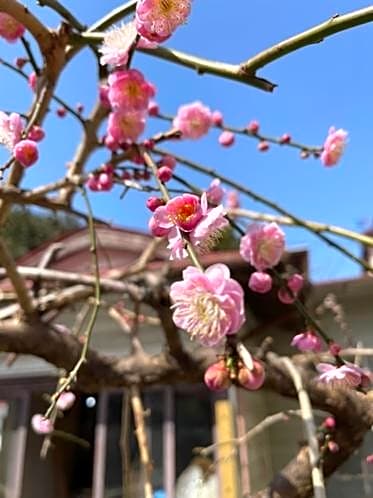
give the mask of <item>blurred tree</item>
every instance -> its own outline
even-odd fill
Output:
[[[3,231],[4,236],[8,243],[14,257],[19,257],[48,239],[53,238],[67,231],[75,229],[81,226],[80,222],[74,217],[63,213],[46,213],[39,211],[31,210],[24,207],[16,207],[11,212],[4,226]]]

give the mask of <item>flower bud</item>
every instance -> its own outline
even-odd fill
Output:
[[[254,120],[253,120],[248,124],[247,129],[248,131],[253,134],[257,134],[260,126],[258,121]]]
[[[172,177],[173,176],[173,172],[172,169],[166,166],[162,166],[158,169],[157,174],[157,176],[160,181],[164,183],[168,182]]]
[[[334,417],[330,416],[328,417],[326,417],[322,424],[325,428],[330,429],[334,429],[336,425],[336,422]]]
[[[251,390],[256,390],[260,388],[263,384],[265,379],[265,375],[264,368],[262,364],[259,360],[254,359],[253,362],[254,365],[252,370],[250,370],[246,367],[241,367],[238,372],[238,383],[246,389]]]
[[[152,196],[148,198],[146,202],[146,205],[149,210],[153,212],[159,207],[163,205],[164,205],[164,199]]]
[[[52,433],[54,429],[52,421],[50,419],[46,418],[41,414],[34,414],[31,420],[31,426],[35,433],[41,435],[47,435]]]
[[[27,167],[31,166],[37,161],[39,156],[38,151],[37,144],[32,140],[26,139],[20,141],[15,145],[13,149],[13,153],[16,159],[22,166]]]
[[[219,136],[218,140],[220,145],[225,146],[223,147],[228,147],[234,144],[235,140],[235,136],[232,132],[225,130]]]
[[[76,398],[75,394],[70,391],[69,391],[62,392],[57,401],[56,405],[59,410],[64,411],[68,410],[72,407],[74,403]]]
[[[270,291],[272,287],[272,279],[270,275],[264,272],[256,272],[252,273],[249,279],[248,285],[251,290],[258,293],[266,293]]]
[[[205,372],[204,377],[204,381],[206,385],[210,390],[217,391],[221,391],[229,388],[230,384],[231,384],[229,370],[226,368],[224,360],[220,360],[220,361],[209,366]]]

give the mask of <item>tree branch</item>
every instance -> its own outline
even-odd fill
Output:
[[[336,15],[326,21],[303,32],[289,38],[261,52],[240,65],[242,73],[253,75],[257,70],[282,57],[309,45],[320,43],[326,38],[332,35],[373,21],[373,7],[371,6],[343,15]]]

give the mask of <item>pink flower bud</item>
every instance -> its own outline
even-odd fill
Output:
[[[124,180],[131,180],[132,178],[132,173],[130,171],[126,170],[124,171],[123,172],[121,178]]]
[[[38,159],[38,150],[36,142],[32,140],[27,139],[19,141],[13,148],[13,153],[16,159],[22,166],[27,167],[32,166]]]
[[[115,151],[119,148],[119,144],[117,140],[115,139],[110,135],[106,135],[104,141],[105,146],[111,151]]]
[[[99,190],[104,191],[110,191],[113,186],[113,175],[104,172],[99,174],[98,178],[98,182]]]
[[[84,105],[81,103],[77,103],[76,108],[76,109],[79,114],[83,113],[84,109]]]
[[[159,168],[157,172],[157,176],[160,181],[164,183],[169,181],[172,177],[173,176],[173,172],[172,169],[166,166],[163,166]]]
[[[258,151],[263,152],[265,152],[269,150],[269,146],[270,147],[268,142],[264,140],[262,140],[258,143],[257,147]]]
[[[110,109],[111,107],[111,105],[108,97],[109,87],[108,85],[100,85],[99,88],[99,100],[101,105],[106,109]]]
[[[99,191],[99,184],[97,176],[93,175],[89,175],[88,180],[87,178],[86,184],[87,188],[92,191]]]
[[[102,165],[102,171],[109,174],[113,174],[114,172],[114,166],[110,163],[106,163]]]
[[[322,348],[322,343],[321,339],[317,336],[313,330],[307,331],[300,333],[293,337],[291,344],[292,346],[296,347],[301,351],[305,352],[307,351],[320,352]]]
[[[334,441],[328,441],[327,446],[330,452],[333,453],[337,453],[339,450],[340,449],[338,444]]]
[[[221,391],[229,388],[230,384],[231,384],[229,370],[226,368],[224,360],[220,360],[220,361],[209,366],[205,372],[204,377],[204,381],[206,385],[210,390],[217,391]]]
[[[170,168],[170,169],[174,169],[175,168],[177,163],[175,158],[173,156],[169,155],[165,155],[161,160],[160,162],[160,166],[166,166]]]
[[[148,105],[148,112],[149,116],[153,116],[154,117],[159,115],[159,105],[154,101],[150,101]]]
[[[330,416],[324,419],[323,424],[322,424],[325,428],[330,429],[334,429],[336,425],[335,417]]]
[[[143,146],[148,150],[152,150],[154,148],[155,144],[154,140],[150,139],[146,139],[145,141],[144,139]]]
[[[270,275],[264,272],[255,272],[253,273],[252,273],[249,279],[248,285],[251,290],[255,292],[262,293],[266,293],[270,291],[272,287],[272,279]]]
[[[284,304],[292,304],[295,300],[295,296],[292,296],[288,290],[283,287],[281,287],[277,293],[278,300],[282,302]]]
[[[22,57],[17,57],[15,60],[15,65],[16,65],[18,69],[22,69],[27,62],[27,59]]]
[[[37,83],[37,76],[35,72],[33,72],[29,75],[28,80],[29,87],[35,92],[36,91]]]
[[[39,142],[44,139],[45,135],[43,128],[37,125],[33,125],[31,129],[28,134],[28,139],[32,140],[36,142]]]
[[[373,464],[373,454],[369,454],[371,455],[366,456],[365,460],[368,465]]]
[[[291,142],[291,135],[287,133],[286,133],[282,135],[279,140],[280,144],[287,144]]]
[[[57,116],[61,118],[65,117],[67,112],[65,108],[62,106],[60,107],[56,110],[56,112]]]
[[[218,127],[221,127],[223,123],[223,114],[218,110],[216,110],[212,112],[211,119],[213,124]]]
[[[256,390],[260,388],[263,384],[265,379],[265,374],[263,366],[261,362],[255,359],[253,361],[254,365],[253,370],[250,370],[246,367],[241,367],[238,372],[238,383],[246,389],[251,390]]]
[[[47,435],[52,433],[54,429],[53,424],[51,420],[46,418],[41,414],[34,414],[31,420],[31,426],[35,433],[41,435]]]
[[[304,278],[301,274],[295,273],[287,280],[287,284],[288,288],[296,294],[302,290],[304,283]]]
[[[309,158],[310,154],[308,151],[304,150],[303,149],[300,153],[300,157],[301,159],[305,159]]]
[[[70,391],[69,391],[61,393],[58,399],[56,405],[59,410],[64,411],[68,410],[72,407],[74,403],[76,398],[75,394]]]
[[[329,351],[333,356],[337,356],[340,352],[342,348],[338,343],[334,342],[333,342],[329,344]]]
[[[248,131],[253,134],[257,134],[259,130],[260,126],[259,122],[255,120],[251,120],[247,127],[247,129]]]
[[[220,145],[225,146],[223,147],[228,147],[234,144],[235,140],[235,134],[229,131],[223,131],[220,135],[218,139]]]
[[[163,205],[164,205],[164,199],[152,196],[148,198],[146,202],[146,205],[149,210],[153,212],[159,207]]]
[[[165,236],[169,233],[169,229],[167,228],[160,227],[156,220],[155,220],[154,216],[152,216],[149,221],[148,225],[150,230],[152,234],[153,235],[157,237],[161,237]]]

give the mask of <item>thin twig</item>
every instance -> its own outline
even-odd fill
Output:
[[[327,232],[359,242],[369,247],[373,247],[373,237],[337,226],[319,222],[307,220],[303,220],[306,225],[314,232]],[[245,217],[255,221],[275,222],[282,225],[291,226],[297,226],[293,219],[289,217],[275,215],[239,208],[233,208],[228,211],[232,216]]]
[[[311,403],[308,394],[303,385],[302,379],[300,374],[290,358],[284,357],[282,361],[287,369],[296,389],[300,407],[300,409],[308,442],[308,447],[311,470],[311,475],[313,487],[314,495],[315,498],[326,498],[326,494],[322,469],[320,458],[319,445],[316,432],[316,427],[313,416]]]
[[[140,460],[144,471],[144,498],[153,498],[152,477],[152,471],[153,469],[147,437],[145,418],[145,414],[141,399],[139,387],[133,384],[130,388],[130,393],[131,403],[135,424],[135,432],[138,444],[140,456]]]
[[[82,365],[85,363],[88,351],[90,340],[97,317],[100,306],[101,294],[101,290],[96,236],[93,220],[93,215],[92,208],[85,190],[81,187],[81,192],[87,208],[88,214],[88,223],[91,246],[91,250],[93,267],[93,271],[95,279],[95,287],[94,298],[91,316],[84,334],[84,342],[80,356],[76,364],[67,376],[66,378],[61,381],[59,386],[55,393],[51,397],[51,403],[45,415],[46,419],[52,414],[60,395],[76,381],[77,375]]]
[[[242,444],[246,443],[265,430],[274,424],[283,421],[288,422],[290,417],[299,417],[301,414],[300,410],[289,410],[277,413],[268,416],[248,431],[243,435],[239,437],[230,439],[209,445],[209,446],[201,448],[196,448],[195,451],[203,456],[207,456],[213,453],[217,447],[228,444],[231,445],[233,444],[238,446]]]
[[[189,160],[183,157],[167,151],[156,148],[154,149],[154,153],[162,155],[172,155],[176,160],[178,162],[192,169],[205,174],[213,178],[217,178],[230,187],[246,195],[256,201],[268,206],[286,217],[292,219],[294,224],[300,227],[304,228],[312,233],[317,237],[355,262],[368,271],[373,271],[373,267],[369,263],[358,257],[350,251],[325,235],[312,229],[304,220],[293,214],[269,199],[263,196],[219,173],[214,169]]]

